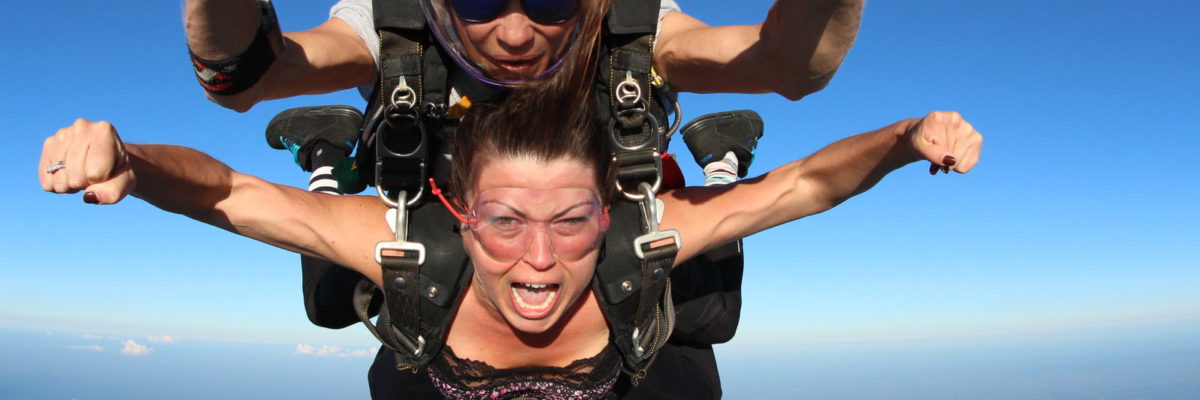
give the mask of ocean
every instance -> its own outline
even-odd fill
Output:
[[[743,344],[738,341],[717,347],[726,399],[741,399],[1200,399],[1200,318],[1030,332],[1018,332],[884,340],[781,344]],[[241,399],[245,398],[336,399],[369,399],[365,374],[372,359],[369,348],[312,348],[290,344],[229,343],[181,340],[152,342],[148,339],[8,329],[0,331],[0,399],[26,400],[173,399]]]

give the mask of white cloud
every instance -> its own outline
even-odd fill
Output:
[[[163,343],[176,343],[179,339],[178,337],[166,336],[149,336],[148,339],[150,342]]]
[[[81,338],[88,339],[98,340],[103,339],[101,336],[89,334],[85,334],[81,336]]]
[[[65,347],[69,348],[68,349],[85,351],[100,352],[104,351],[104,346],[94,345],[87,346],[79,345],[69,345]]]
[[[122,342],[124,347],[121,351],[122,354],[137,356],[141,356],[149,354],[152,349],[144,345],[137,343],[131,339]]]
[[[344,355],[346,357],[369,357],[374,356],[377,349],[373,348],[368,349],[348,349]]]
[[[296,354],[303,355],[310,355],[324,357],[367,357],[374,356],[377,350],[373,348],[369,349],[345,349],[338,346],[323,345],[319,347],[305,344],[298,344],[296,348]]]

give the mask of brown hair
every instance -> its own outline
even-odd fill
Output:
[[[551,76],[511,90],[497,100],[473,105],[450,140],[451,159],[450,193],[461,202],[466,192],[474,185],[478,167],[489,157],[530,157],[542,161],[549,161],[564,157],[572,157],[594,165],[602,201],[607,203],[612,192],[609,168],[611,157],[610,143],[596,110],[596,101],[593,95],[600,54],[604,15],[609,8],[609,0],[582,0],[579,34],[576,45],[566,56],[560,69]]]
[[[473,188],[481,166],[492,157],[528,157],[541,161],[550,161],[565,157],[578,159],[595,167],[597,183],[602,201],[607,204],[612,192],[609,169],[611,162],[610,141],[605,133],[605,125],[598,122],[592,100],[574,104],[553,100],[553,92],[546,92],[545,86],[534,86],[514,90],[498,103],[485,103],[474,105],[455,132],[450,142],[451,164],[449,191],[462,205],[466,193]]]

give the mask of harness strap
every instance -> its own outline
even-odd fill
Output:
[[[428,247],[422,246],[424,257],[408,252],[398,256],[382,255],[384,302],[375,323],[370,322],[369,305],[380,288],[365,279],[357,285],[353,301],[357,315],[371,333],[387,347],[396,351],[396,369],[416,371],[428,363],[441,349],[446,331],[461,302],[461,298],[469,284],[473,269],[465,252],[457,243],[461,242],[457,222],[442,204],[427,201],[409,212],[411,219],[407,233],[412,242],[430,243]]]
[[[614,145],[614,157],[618,189],[630,200],[640,200],[637,191],[640,183],[649,183],[656,192],[661,185],[662,177],[660,156],[666,147],[665,135],[655,111],[660,111],[653,100],[656,87],[652,85],[653,44],[657,17],[658,1],[613,0],[606,20],[604,42],[607,54],[598,80],[606,87],[607,103],[601,107],[608,112],[610,136]]]
[[[381,41],[381,53],[392,56],[381,56],[379,86],[370,106],[373,111],[365,131],[367,146],[375,146],[375,184],[380,197],[394,207],[389,196],[402,190],[412,194],[411,204],[419,200],[423,192],[428,150],[428,140],[421,118],[419,106],[424,98],[422,73],[424,65],[424,47],[418,32],[412,32],[379,30]]]
[[[640,202],[642,212],[633,217],[642,221],[630,230],[621,229],[606,239],[618,239],[612,255],[616,260],[609,260],[609,269],[622,264],[639,266],[638,270],[618,273],[597,270],[599,288],[610,303],[622,303],[604,310],[624,311],[625,315],[606,315],[611,320],[624,321],[628,324],[615,329],[610,322],[611,341],[623,352],[625,362],[622,367],[636,385],[661,347],[668,340],[674,325],[674,313],[669,278],[680,243],[677,232],[658,230],[658,206],[653,194],[660,189],[663,180],[662,155],[667,145],[666,132],[656,115],[667,116],[655,100],[654,92],[662,88],[653,84],[656,80],[652,71],[654,34],[658,23],[658,1],[614,0],[607,16],[604,42],[607,53],[598,81],[606,85],[607,103],[601,109],[609,111],[609,129],[614,150],[613,156],[617,189],[629,200]],[[634,293],[638,293],[636,302],[625,301]],[[628,207],[614,206],[614,214],[619,207],[628,214]],[[658,96],[671,101],[671,95]]]
[[[390,294],[385,299],[389,310],[417,310],[419,305],[419,271],[421,266],[415,255],[407,252],[402,256],[382,256],[382,264],[383,284],[388,286],[385,290]],[[410,311],[391,314],[393,325],[399,327],[402,334],[398,338],[406,351],[411,354],[420,356],[423,350],[423,338],[419,333],[419,329],[412,329],[420,326],[421,319],[419,313]]]
[[[638,204],[630,201],[616,201],[609,210],[612,221],[623,221],[612,224],[606,235],[592,284],[610,329],[610,340],[623,355],[622,370],[636,380],[642,377],[658,351],[670,336],[674,323],[674,315],[669,278],[677,249],[677,241],[664,246],[653,247],[653,241],[643,243],[636,252],[632,244],[653,227],[633,222],[646,219]]]

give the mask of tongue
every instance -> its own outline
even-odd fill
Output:
[[[539,289],[534,289],[519,285],[517,289],[517,293],[526,305],[536,308],[542,307],[550,295],[551,291],[550,287]]]

